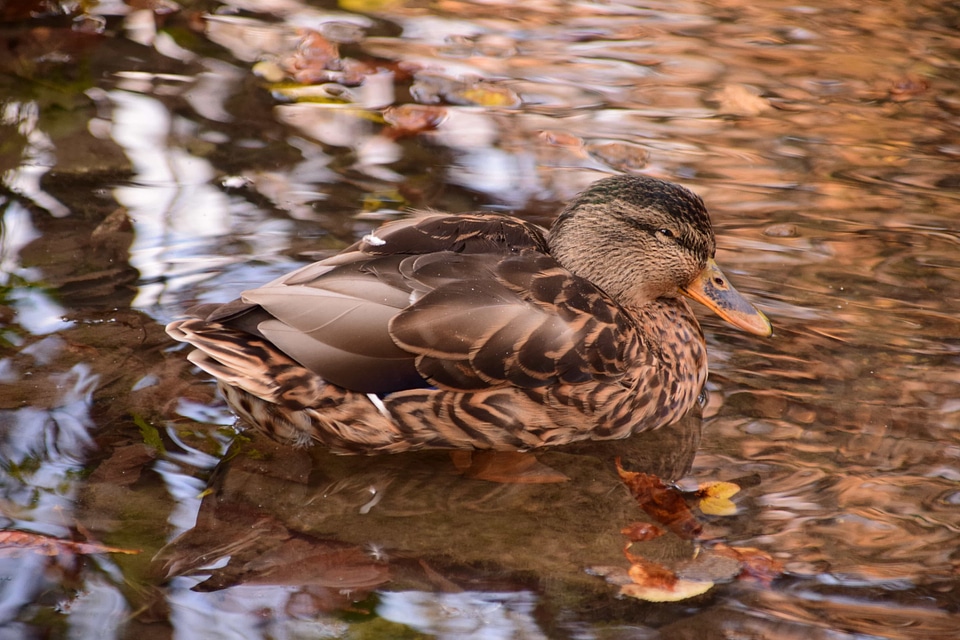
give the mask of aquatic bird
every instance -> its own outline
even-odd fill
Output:
[[[338,254],[308,265],[222,305],[200,305],[166,327],[172,337],[195,347],[188,359],[216,378],[227,401],[243,422],[293,445],[319,443],[338,453],[386,453],[432,448],[522,451],[586,440],[616,439],[676,422],[695,404],[707,377],[707,354],[702,330],[685,297],[701,302],[733,325],[759,336],[772,335],[771,322],[735,290],[714,260],[715,238],[707,211],[700,197],[677,184],[648,177],[615,175],[593,183],[563,210],[549,230],[514,217],[489,213],[454,214],[425,212],[385,224]]]

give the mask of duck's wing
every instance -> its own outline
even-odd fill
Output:
[[[189,312],[206,323],[226,328],[219,343],[210,329],[193,331],[188,340],[184,330],[202,325],[179,325],[173,336],[192,343],[220,363],[229,358],[234,378],[243,374],[243,361],[252,376],[260,374],[255,337],[267,340],[289,357],[327,381],[353,391],[382,394],[428,384],[415,366],[416,355],[398,346],[387,331],[393,317],[439,285],[462,277],[462,269],[443,270],[441,257],[450,254],[483,255],[477,264],[494,266],[501,257],[523,250],[547,250],[542,228],[514,218],[484,214],[451,215],[426,213],[386,224],[340,254],[303,267],[258,288],[243,292],[240,299],[220,306],[205,306]],[[432,263],[441,268],[413,274],[421,263]],[[492,278],[475,267],[470,275],[474,279]],[[224,373],[210,364],[211,373],[224,378]]]
[[[643,347],[641,336],[628,314],[590,282],[569,272],[549,256],[531,249],[491,261],[487,255],[435,254],[402,264],[407,279],[429,290],[390,321],[390,334],[400,347],[416,355],[416,368],[433,385],[453,390],[477,390],[500,386],[539,387],[551,384],[614,380],[622,376]]]

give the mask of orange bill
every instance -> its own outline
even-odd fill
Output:
[[[708,307],[729,323],[750,333],[762,336],[769,336],[773,333],[770,321],[761,311],[757,309],[733,287],[714,260],[710,259],[701,273],[689,284],[679,290],[686,296]]]

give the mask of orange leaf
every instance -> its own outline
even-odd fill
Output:
[[[713,582],[705,582],[680,579],[672,588],[666,589],[637,584],[628,584],[621,587],[620,594],[626,596],[651,602],[675,602],[701,595],[714,586]]]
[[[624,470],[617,458],[616,465],[619,476],[644,511],[682,538],[693,539],[700,535],[703,527],[694,517],[680,492],[663,484],[657,476]]]
[[[629,545],[623,551],[631,563],[628,574],[632,582],[621,586],[620,594],[631,597],[652,602],[672,602],[686,599],[704,593],[713,586],[714,582],[679,579],[675,573],[666,567],[629,553]]]
[[[410,135],[437,128],[447,116],[447,110],[441,107],[424,105],[405,104],[385,109],[383,113],[384,121],[394,129],[394,136]]]
[[[755,548],[741,547],[732,547],[719,543],[712,547],[712,551],[717,554],[735,559],[742,563],[743,567],[738,577],[756,580],[767,586],[776,578],[783,574],[784,569],[783,564],[765,552]]]
[[[453,456],[455,466],[466,477],[500,483],[525,484],[545,484],[569,481],[567,476],[538,461],[533,453],[502,451],[477,451],[469,453],[470,457],[468,463],[462,455]]]
[[[670,589],[676,584],[678,579],[675,573],[662,565],[646,560],[637,556],[631,556],[631,566],[628,572],[629,576],[634,583],[653,588],[662,589]]]

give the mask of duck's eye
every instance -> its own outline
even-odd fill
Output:
[[[663,237],[671,239],[675,237],[675,233],[671,230],[667,228],[661,228],[656,232]]]

